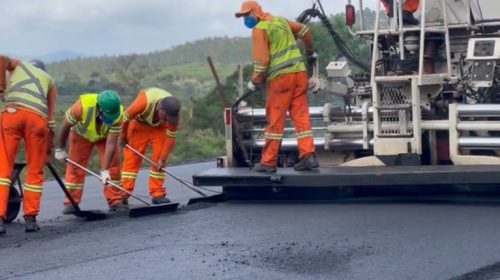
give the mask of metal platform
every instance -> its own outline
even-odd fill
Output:
[[[464,166],[443,165],[439,166],[401,166],[355,167],[330,167],[308,172],[298,172],[290,168],[278,168],[278,173],[256,173],[247,168],[220,168],[212,169],[193,175],[193,183],[198,186],[220,186],[243,187],[265,187],[269,186],[290,187],[318,187],[323,188],[327,187],[372,186],[431,186],[460,184],[473,185],[500,185],[500,166],[492,165],[484,166]]]

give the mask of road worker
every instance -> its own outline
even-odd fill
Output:
[[[37,60],[26,62],[5,56],[0,56],[0,95],[3,102],[0,113],[0,212],[0,234],[5,234],[6,230],[4,224],[8,204],[10,180],[13,167],[20,140],[24,140],[27,167],[27,171],[23,191],[23,209],[26,228],[26,232],[37,232],[40,228],[36,220],[39,210],[44,178],[43,169],[47,156],[51,154],[55,125],[55,102],[57,91],[53,78],[46,72],[44,62]],[[5,75],[9,73],[8,83]]]
[[[418,0],[405,0],[402,7],[403,13],[402,17],[403,21],[404,24],[413,25],[418,25],[419,21],[415,18],[413,14],[416,12],[419,7],[420,1]],[[389,17],[393,17],[393,0],[382,0],[382,3],[387,12]]]
[[[254,68],[251,80],[247,85],[248,89],[254,91],[259,85],[267,85],[266,109],[267,127],[265,131],[265,143],[260,162],[254,166],[253,170],[257,172],[275,172],[278,154],[283,136],[287,110],[294,124],[297,137],[299,154],[299,162],[293,167],[299,171],[310,170],[319,166],[316,158],[309,115],[309,109],[307,92],[308,88],[308,77],[305,64],[295,38],[300,38],[304,43],[307,60],[312,63],[317,57],[314,51],[312,41],[312,35],[308,27],[299,23],[265,13],[256,1],[244,1],[240,9],[234,16],[244,18],[244,24],[252,30],[252,41]]]
[[[122,192],[106,182],[110,181],[120,186],[120,168],[118,142],[121,128],[123,107],[118,94],[112,90],[106,90],[99,93],[88,93],[80,95],[79,99],[66,111],[65,116],[56,140],[55,158],[61,161],[71,160],[87,168],[93,147],[97,148],[99,156],[99,162],[103,187],[103,191],[111,212],[119,212],[129,209],[122,201]],[[76,203],[80,203],[82,197],[86,171],[68,162],[66,166],[66,173],[65,177],[66,185]],[[74,207],[66,197],[62,214],[71,214],[75,212]],[[64,151],[69,134],[69,154]]]
[[[152,203],[157,205],[171,202],[166,196],[167,192],[163,185],[166,173],[162,169],[166,167],[168,157],[175,144],[180,110],[181,107],[178,99],[165,90],[157,88],[149,88],[141,91],[131,105],[125,110],[121,136],[121,145],[124,149],[124,159],[122,171],[122,186],[129,191],[133,191],[136,178],[141,162],[141,157],[128,148],[124,147],[127,144],[141,153],[144,154],[148,145],[151,144],[152,150],[151,159],[158,164],[150,165],[149,178],[149,192],[152,198]],[[123,200],[126,201],[126,195]]]

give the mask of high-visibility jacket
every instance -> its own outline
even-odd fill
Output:
[[[302,55],[292,32],[286,19],[274,15],[271,20],[262,20],[254,27],[257,29],[261,29],[265,31],[269,40],[269,47],[270,61],[267,67],[260,66],[257,62],[254,66],[254,72],[267,72],[267,78],[268,80],[282,74],[300,72],[306,70]]]
[[[119,132],[119,128],[121,121],[123,111],[123,107],[124,106],[120,105],[120,114],[118,118],[114,120],[112,125],[106,125],[103,121],[99,130],[97,130],[96,120],[98,115],[97,100],[98,94],[94,93],[88,93],[80,96],[80,100],[82,105],[82,115],[81,120],[76,123],[72,128],[76,133],[82,136],[93,143],[106,138],[108,133],[113,128],[117,128],[117,132]],[[66,113],[66,118],[71,118],[72,117],[69,110]]]
[[[168,92],[159,88],[150,88],[145,90],[145,94],[147,99],[146,109],[134,118],[139,122],[153,126],[157,126],[163,123],[159,122],[161,121],[154,122],[154,118],[155,110],[157,104],[159,100],[164,99],[162,98],[173,96]],[[125,114],[124,120],[127,121],[129,120],[127,114]]]
[[[4,95],[5,101],[5,105],[13,104],[28,108],[38,113],[47,119],[48,117],[47,95],[50,89],[54,84],[52,77],[44,71],[35,67],[31,63],[21,62],[12,73]]]

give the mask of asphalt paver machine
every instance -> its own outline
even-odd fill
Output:
[[[343,45],[321,7],[307,10],[306,16],[318,16],[332,36],[342,57],[328,63],[325,76],[313,70],[313,78],[319,79],[322,94],[326,96],[324,103],[309,106],[315,136],[314,141],[321,168],[315,171],[297,172],[291,168],[297,161],[297,148],[292,126],[288,123],[279,155],[279,167],[277,173],[255,173],[249,168],[260,160],[259,155],[264,143],[265,110],[244,102],[245,96],[241,96],[233,106],[225,109],[224,118],[226,129],[226,155],[218,159],[218,167],[194,175],[194,184],[206,186],[223,186],[226,193],[237,190],[253,189],[275,191],[298,188],[322,188],[341,189],[347,187],[425,186],[435,188],[452,185],[491,186],[500,183],[500,70],[500,2],[489,0],[421,0],[419,9],[415,14],[419,25],[405,25],[402,18],[402,4],[394,0],[392,17],[388,17],[382,8],[376,8],[374,22],[367,22],[362,0],[354,5],[348,0],[346,4],[346,22],[353,36],[366,40],[371,47],[371,63],[364,63],[350,53],[348,47]]]

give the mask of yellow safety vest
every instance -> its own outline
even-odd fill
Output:
[[[153,126],[157,126],[163,123],[159,122],[161,121],[155,123],[153,120],[156,106],[159,100],[164,99],[162,98],[173,96],[168,92],[159,88],[151,88],[144,90],[147,98],[147,107],[143,112],[136,116],[136,121]]]
[[[12,73],[4,95],[5,101],[4,106],[6,105],[13,104],[28,108],[32,110],[46,118],[48,118],[47,96],[50,89],[54,84],[52,77],[49,74],[42,70],[37,68],[30,63],[26,62],[21,62]]]
[[[301,72],[306,70],[302,55],[292,32],[285,18],[274,16],[271,21],[266,20],[262,20],[254,27],[260,29],[265,30],[269,40],[270,62],[267,71],[267,78],[268,80],[282,74]],[[258,64],[254,67],[258,68]]]
[[[101,127],[99,131],[97,131],[97,125],[96,120],[98,115],[97,100],[98,94],[94,93],[89,93],[80,95],[80,99],[82,106],[82,119],[72,128],[75,132],[92,142],[96,142],[106,138],[109,131],[111,127],[121,124],[120,123],[123,111],[123,107],[124,106],[120,105],[120,114],[118,118],[114,120],[111,126],[101,123]]]

